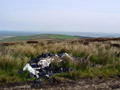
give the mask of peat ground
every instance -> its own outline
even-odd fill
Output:
[[[6,83],[0,85],[0,89],[3,90],[19,90],[17,89],[22,90],[32,90],[36,89],[43,90],[120,90],[120,78],[116,77],[114,78],[101,78],[97,79],[99,78],[95,79],[81,79],[74,81],[70,80],[66,82],[58,82],[60,83],[56,82],[47,84],[42,85],[42,86],[35,88],[31,88],[31,85],[34,83],[32,82],[26,82],[12,83],[8,83],[4,84]]]

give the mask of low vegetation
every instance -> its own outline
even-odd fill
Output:
[[[75,60],[73,61],[68,58],[65,58],[62,63],[54,62],[53,61],[54,66],[69,67],[73,68],[73,71],[71,71],[67,73],[62,73],[54,75],[53,78],[61,78],[72,79],[85,78],[105,77],[113,77],[119,75],[120,75],[120,47],[112,46],[110,45],[115,44],[116,44],[120,45],[120,40],[115,40],[97,41],[97,39],[93,42],[94,41],[89,41],[89,42],[86,40],[83,41],[79,40],[59,40],[61,41],[55,40],[49,41],[42,39],[44,40],[39,41],[39,43],[35,43],[29,44],[25,42],[13,44],[11,45],[5,46],[1,44],[0,45],[0,81],[1,83],[8,82],[13,82],[26,81],[28,80],[26,77],[28,73],[29,72],[25,72],[21,74],[19,74],[19,72],[24,66],[27,62],[33,58],[34,58],[43,53],[50,52],[56,53],[61,52],[66,52],[75,57],[87,58],[87,63],[85,64],[80,61],[82,60]],[[92,66],[91,63],[94,65],[96,66]]]

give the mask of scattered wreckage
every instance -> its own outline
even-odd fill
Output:
[[[58,62],[62,62],[66,56],[67,57],[70,58],[72,60],[76,60],[80,59],[80,57],[74,58],[76,57],[73,57],[70,55],[66,53],[60,53],[56,54],[50,53],[45,53],[38,56],[38,57],[31,60],[27,63],[23,69],[23,71],[27,71],[25,70],[29,71],[28,79],[29,78],[36,77],[36,81],[35,82],[34,87],[36,86],[40,86],[42,82],[41,78],[48,78],[54,74],[59,73],[68,72],[73,70],[73,68],[68,67],[64,66],[66,67],[59,67],[61,66],[54,67],[52,63],[54,61],[58,60]],[[83,64],[85,64],[87,61],[87,59],[82,59]]]
[[[31,60],[27,63],[23,69],[24,72],[25,70],[29,71],[29,75],[30,77],[35,76],[36,78],[43,77],[49,77],[54,73],[67,72],[63,69],[65,68],[53,68],[52,64],[50,63],[53,61],[57,58],[59,61],[60,63],[62,60],[62,58],[67,57],[71,57],[69,58],[73,59],[71,56],[66,53],[58,54],[48,53],[44,53],[46,54],[42,54],[36,58]]]
[[[31,60],[24,66],[23,71],[26,71],[26,69],[29,73],[28,78],[36,77],[36,80],[34,85],[37,86],[35,85],[40,86],[42,82],[43,81],[39,78],[43,77],[41,78],[48,78],[54,74],[58,73],[67,72],[70,70],[72,70],[71,68],[61,67],[53,67],[52,62],[53,60],[54,62],[57,58],[58,62],[61,62],[64,57],[68,57],[73,60],[73,56],[72,58],[69,54],[65,53],[54,54],[52,53],[44,53],[46,54],[42,54],[36,58],[35,58]]]

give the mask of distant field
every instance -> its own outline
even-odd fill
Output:
[[[67,35],[53,34],[41,34],[39,35],[32,35],[20,36],[12,37],[1,40],[4,41],[19,41],[28,40],[32,40],[45,39],[76,39],[81,37],[71,36],[72,35]]]

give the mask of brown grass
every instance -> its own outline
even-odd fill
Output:
[[[120,68],[118,64],[119,61],[120,63],[120,57],[116,57],[116,52],[119,53],[120,53],[120,48],[115,46],[110,46],[113,45],[120,45],[120,40],[118,39],[97,39],[85,39],[81,40],[51,40],[39,41],[39,43],[33,43],[29,44],[24,42],[21,43],[23,44],[16,43],[18,44],[7,45],[3,45],[3,43],[0,47],[0,78],[3,78],[4,81],[11,81],[12,79],[16,79],[13,81],[20,80],[25,80],[24,78],[18,75],[17,77],[16,75],[17,71],[18,71],[23,68],[23,67],[30,59],[34,58],[42,53],[48,52],[52,52],[56,53],[61,52],[66,52],[73,55],[77,57],[78,56],[83,58],[87,58],[90,61],[94,63],[104,65],[102,68],[105,68],[105,66],[110,66],[106,68],[108,68],[108,71],[99,71],[101,69],[94,69],[96,70],[91,69],[95,73],[89,73],[91,72],[87,68],[84,72],[78,71],[73,72],[70,74],[72,78],[72,76],[76,75],[76,78],[80,73],[80,76],[78,77],[84,76],[88,76],[88,75],[92,76],[99,72],[99,73],[103,73],[104,72],[104,75],[109,74],[111,74],[111,72],[114,68],[116,74],[119,74],[119,72],[118,72]],[[4,75],[8,77],[14,77],[12,78],[7,78],[3,77]],[[8,75],[11,74],[11,70],[12,71],[13,76]],[[8,79],[9,80],[4,80],[4,79]],[[1,80],[0,80],[1,82],[3,81]],[[77,64],[79,63],[75,63]],[[75,65],[77,66],[79,65]]]

